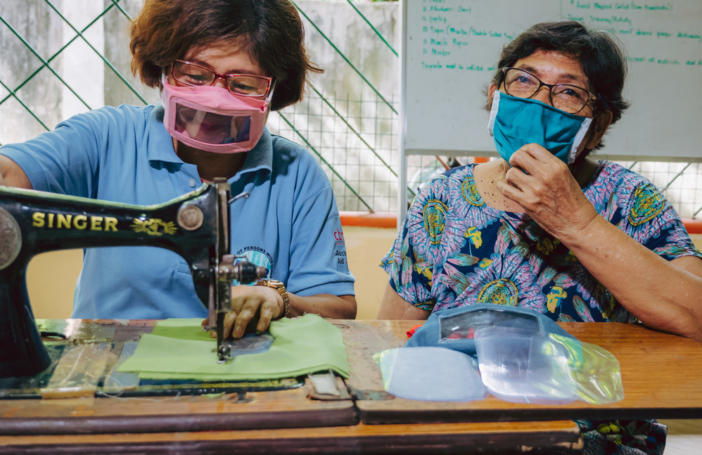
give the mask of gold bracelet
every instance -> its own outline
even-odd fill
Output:
[[[289,317],[290,311],[289,297],[285,287],[284,283],[276,280],[268,279],[259,279],[255,285],[258,286],[265,286],[276,290],[282,298],[284,303],[284,313],[281,317]]]

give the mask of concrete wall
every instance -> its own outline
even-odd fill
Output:
[[[397,231],[393,229],[384,229],[360,227],[345,227],[344,231],[350,268],[356,279],[355,291],[358,306],[357,319],[375,319],[387,281],[387,274],[377,265],[389,250],[397,235]]]
[[[345,227],[344,231],[350,268],[356,279],[356,291],[358,306],[357,319],[375,319],[387,280],[387,275],[378,265],[379,261],[389,250],[396,236],[396,229],[382,229],[358,227]],[[28,285],[30,300],[37,318],[69,318],[72,310],[73,294],[74,286],[82,265],[82,250],[70,250],[58,252],[45,253],[34,258],[30,264],[28,272]],[[693,240],[698,248],[702,249],[702,235],[692,235]]]
[[[30,43],[37,53],[46,59],[58,51],[62,44],[63,28],[61,19],[47,7],[43,0],[2,0],[0,11],[7,22]],[[48,69],[44,68],[27,84],[17,91],[17,95],[25,104],[29,105],[38,117],[51,129],[60,121],[62,114],[61,108],[63,99],[62,84]],[[4,24],[0,24],[0,80],[13,90],[43,64]],[[0,105],[0,144],[5,144],[22,141],[36,136],[46,131],[37,120],[28,113],[16,99],[12,98]],[[62,73],[62,56],[51,62],[51,66],[57,73]],[[0,101],[10,93],[0,85]],[[63,4],[63,0],[58,0],[53,3],[60,9]]]
[[[157,89],[145,87],[130,71],[129,19],[116,8],[111,0],[59,0],[53,4],[77,29],[82,30],[103,12],[108,11],[82,34],[112,64],[111,68],[80,38],[75,39],[50,65],[85,102],[81,101],[48,70],[44,69],[17,94],[51,130],[63,119],[106,105],[117,106],[122,104],[143,105],[142,101],[122,80],[127,80],[148,104],[158,103],[161,98]],[[308,97],[301,103],[285,110],[295,127],[355,190],[364,196],[375,211],[396,210],[396,178],[326,105],[308,88]],[[397,163],[397,116],[379,100],[372,90],[312,25],[308,20],[303,18],[310,58],[326,72],[312,78],[314,84],[331,102],[386,162]],[[399,104],[399,60],[346,1],[321,1],[299,0],[297,5],[387,99]],[[77,34],[42,0],[1,0],[0,14],[47,59]],[[9,88],[14,88],[42,64],[5,25],[0,24],[0,78]],[[45,129],[16,101],[12,99],[0,105],[0,144],[22,142],[38,136]],[[399,46],[399,10],[397,1],[356,5],[393,46]],[[324,165],[333,186],[340,210],[366,210],[353,193]],[[304,143],[277,114],[273,112],[268,121],[270,132]],[[119,4],[131,18],[139,14],[144,0],[123,0]],[[0,86],[0,100],[9,92]],[[412,157],[410,163],[418,162],[422,158]]]
[[[29,265],[27,275],[27,283],[30,302],[36,318],[59,319],[70,318],[73,306],[73,296],[76,281],[82,267],[82,250],[67,250],[41,254],[33,258]]]
[[[389,99],[399,100],[399,61],[363,20],[346,2],[299,0],[297,4],[354,64],[379,91]],[[374,96],[373,92],[314,28],[307,20],[303,18],[306,34],[306,41],[312,61],[325,70],[324,74],[314,77],[313,81],[319,90],[330,96],[362,93],[367,97]],[[129,24],[125,17],[116,11],[112,11],[105,16],[104,33],[105,55],[130,83],[151,103],[159,103],[159,91],[142,86],[138,78],[132,76],[130,69],[131,55],[129,49]],[[355,5],[398,51],[400,36],[398,3],[360,3]],[[140,105],[140,101],[112,70],[104,67],[105,104],[114,106],[124,103]],[[119,3],[133,17],[137,16],[143,5],[143,0],[126,0]],[[105,9],[111,4],[111,0],[103,0]]]
[[[297,5],[303,10],[384,96],[398,100],[399,61],[347,2],[333,2],[301,0]],[[53,4],[78,30],[82,30],[108,7],[112,6],[106,14],[82,34],[149,103],[158,103],[160,99],[158,90],[143,86],[138,78],[131,75],[129,41],[129,20],[108,0],[53,0]],[[50,65],[81,98],[93,109],[108,105],[117,106],[124,103],[138,105],[144,104],[81,38],[76,38]],[[34,48],[46,60],[77,35],[43,0],[1,0],[0,13]],[[312,60],[326,72],[313,78],[316,86],[328,95],[352,93],[356,95],[374,96],[372,91],[313,27],[307,20],[303,19],[306,32],[306,40]],[[17,94],[51,130],[61,120],[89,109],[47,69],[43,70]],[[9,88],[14,88],[40,66],[41,62],[4,24],[0,25],[0,78]],[[45,130],[16,100],[0,105],[0,143],[26,141]],[[358,3],[358,7],[395,48],[399,46],[399,9],[397,3]],[[137,17],[144,0],[123,0],[119,5],[132,17]],[[0,100],[10,93],[0,86]]]

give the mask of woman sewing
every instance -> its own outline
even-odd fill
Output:
[[[146,85],[161,89],[161,105],[104,107],[59,123],[55,130],[22,144],[7,145],[0,150],[0,185],[12,186],[139,205],[157,204],[178,197],[217,177],[227,177],[233,195],[249,191],[250,198],[232,202],[231,252],[269,270],[269,279],[252,286],[232,286],[232,310],[226,318],[226,333],[241,338],[248,325],[262,332],[273,319],[310,313],[337,318],[355,318],[354,280],[346,265],[339,265],[335,255],[346,248],[334,235],[342,230],[332,188],[322,169],[305,149],[285,139],[271,135],[265,127],[268,114],[301,100],[308,71],[320,71],[307,59],[302,23],[290,0],[148,0],[131,27],[132,68]],[[188,264],[176,254],[156,247],[87,249],[84,255],[84,266],[76,287],[73,318],[133,318],[206,317],[207,312],[196,296]]]
[[[455,169],[428,183],[413,201],[400,236],[381,264],[390,276],[378,317],[382,319],[426,319],[432,312],[464,305],[495,303],[533,309],[558,321],[613,322],[641,322],[647,326],[702,341],[702,254],[694,247],[677,213],[656,187],[642,177],[612,162],[588,160],[589,153],[601,147],[604,134],[628,106],[621,96],[627,68],[621,50],[604,32],[591,32],[577,22],[537,23],[504,48],[488,92],[489,127],[501,159]],[[617,422],[614,427],[598,428],[605,423],[582,422],[588,447],[598,447],[591,453],[663,453],[666,428],[652,422]]]

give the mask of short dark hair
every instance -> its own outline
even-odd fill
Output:
[[[160,86],[163,69],[170,66],[176,59],[182,59],[192,47],[205,47],[216,42],[236,42],[242,39],[250,57],[265,71],[273,77],[276,85],[271,104],[271,110],[279,110],[302,99],[308,71],[321,72],[319,68],[310,62],[304,43],[304,28],[296,9],[289,0],[147,0],[140,14],[132,23],[130,48],[133,57],[131,67],[134,74],[138,74],[145,85],[152,87]]]
[[[619,120],[624,110],[628,109],[629,103],[621,97],[627,70],[626,60],[620,47],[607,32],[590,30],[577,21],[541,22],[532,26],[503,48],[493,80],[497,86],[502,82],[503,68],[512,66],[520,59],[525,58],[540,50],[560,52],[575,58],[580,62],[584,73],[590,82],[590,88],[597,96],[595,114],[608,110],[612,112],[612,124]]]

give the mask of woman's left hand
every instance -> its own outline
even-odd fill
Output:
[[[513,154],[509,162],[512,167],[506,172],[506,179],[497,183],[497,187],[505,197],[519,204],[531,218],[550,234],[561,241],[576,237],[598,214],[581,189],[567,165],[544,148],[536,144],[526,144]]]

